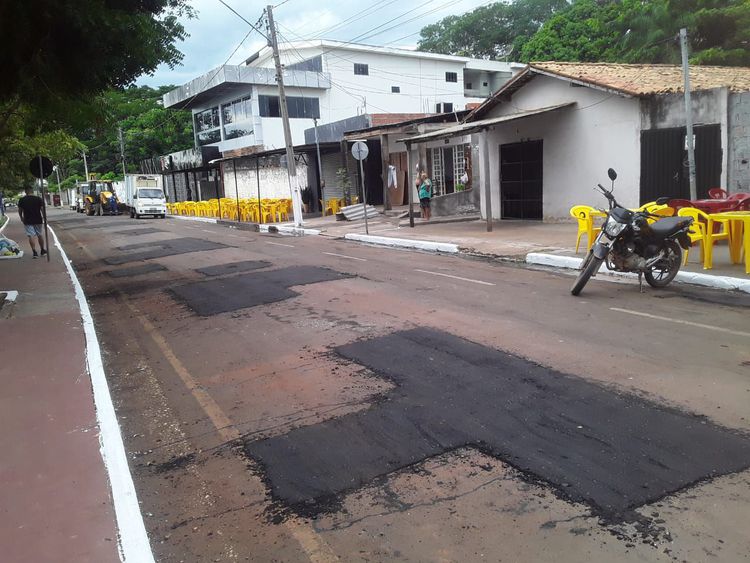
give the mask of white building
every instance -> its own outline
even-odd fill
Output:
[[[495,219],[535,219],[556,220],[567,217],[570,207],[577,204],[602,205],[606,202],[591,189],[598,183],[607,183],[607,167],[617,169],[616,197],[621,204],[632,208],[661,196],[685,199],[689,198],[682,69],[678,66],[592,63],[533,63],[467,116],[462,124],[407,138],[412,163],[418,161],[420,147],[432,147],[468,136],[479,155],[473,168],[481,174],[481,210]],[[724,187],[730,192],[746,190],[750,180],[750,68],[696,66],[690,68],[698,197],[705,198],[711,187]]]
[[[390,48],[321,40],[285,44],[280,47],[294,145],[304,143],[304,131],[314,126],[313,118],[324,124],[367,113],[404,114],[404,118],[463,110],[481,102],[504,85],[523,65]],[[272,50],[267,46],[253,55],[242,65],[225,65],[194,79],[163,96],[164,107],[193,111],[196,146],[216,146],[221,152],[253,146],[268,150],[283,147],[284,143]]]

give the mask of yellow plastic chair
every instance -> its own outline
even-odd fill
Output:
[[[690,230],[694,232],[688,234],[692,242],[700,242],[701,246],[701,262],[704,262],[706,244],[721,240],[728,240],[730,236],[728,220],[723,222],[719,220],[714,219],[714,221],[722,225],[720,233],[707,233],[708,214],[696,208],[688,207],[684,207],[678,210],[678,216],[685,217],[693,217],[693,223]],[[684,264],[687,264],[688,260],[689,250],[685,250],[685,255]]]
[[[649,202],[641,206],[637,211],[645,211],[660,217],[670,217],[675,215],[675,210],[671,207],[667,205],[663,204],[659,204],[655,202]],[[652,223],[658,220],[656,216],[647,218],[648,223]]]
[[[601,227],[595,227],[592,212],[596,211],[593,207],[584,205],[575,205],[570,210],[570,215],[578,220],[578,228],[575,253],[578,253],[581,239],[585,233],[587,236],[587,253],[593,244],[595,236],[601,231]]]

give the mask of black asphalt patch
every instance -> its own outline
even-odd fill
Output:
[[[163,230],[155,228],[147,227],[141,228],[134,228],[122,230],[114,231],[111,233],[119,235],[142,235],[158,233],[162,233],[167,232]]]
[[[337,498],[382,476],[453,449],[472,446],[517,468],[534,481],[549,483],[562,498],[588,504],[597,515],[618,521],[633,509],[706,479],[748,468],[750,464],[750,439],[706,420],[623,393],[436,330],[420,328],[339,347],[336,352],[392,381],[397,387],[365,411],[294,430],[285,435],[245,444],[246,453],[264,466],[272,496],[296,512],[314,514],[336,506]]]
[[[118,278],[136,276],[166,270],[167,268],[160,264],[152,262],[140,265],[116,270],[111,270],[107,272],[111,277]]]
[[[271,303],[297,296],[289,287],[343,279],[352,277],[330,269],[313,266],[296,266],[286,268],[218,279],[213,279],[189,284],[170,289],[173,293],[198,315],[208,316]]]
[[[249,261],[244,261],[222,264],[194,270],[197,272],[209,276],[218,276],[255,270],[270,267],[272,263],[262,260],[258,261],[248,260]]]
[[[126,254],[116,256],[112,256],[104,259],[107,264],[116,265],[145,260],[169,256],[202,251],[215,250],[229,247],[227,245],[203,239],[187,237],[153,242],[134,244],[118,247],[118,250],[131,251],[142,250],[139,252],[130,252]]]

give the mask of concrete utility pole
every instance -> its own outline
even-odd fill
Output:
[[[302,225],[302,217],[301,196],[296,175],[296,164],[294,158],[294,154],[293,145],[289,122],[288,110],[284,87],[283,76],[283,72],[280,60],[275,26],[272,12],[273,6],[268,4],[267,9],[271,45],[276,69],[276,76],[279,93],[279,103],[281,112],[286,149],[287,163],[287,167],[293,206],[294,224],[298,227]]]
[[[87,181],[88,183],[89,177],[89,172],[87,162],[86,152],[82,151],[84,165],[85,173],[85,181]]]
[[[118,127],[118,132],[121,154],[121,160],[123,175],[123,181],[125,180],[126,170],[125,161],[124,148],[124,144],[123,135],[121,127]]]
[[[321,202],[324,202],[323,187],[324,182],[322,172],[322,164],[320,152],[318,133],[317,124],[317,118],[313,118],[314,123],[315,139],[317,157],[318,171],[318,180],[319,178],[318,187],[318,195],[317,199]],[[317,206],[313,205],[311,210]],[[321,212],[325,211],[321,208]]]
[[[697,200],[696,173],[693,128],[691,99],[688,54],[687,32],[686,28],[680,28],[680,38],[682,61],[684,80],[684,94],[686,118],[686,141],[688,154],[689,172],[690,200]]]

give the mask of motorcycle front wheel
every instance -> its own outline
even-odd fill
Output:
[[[593,252],[591,252],[584,262],[582,270],[571,289],[571,294],[575,296],[579,295],[582,290],[588,282],[592,275],[596,273],[604,260],[594,256]]]
[[[679,271],[682,261],[682,249],[676,241],[667,241],[664,246],[666,256],[643,273],[648,284],[655,288],[662,288],[671,283]]]

